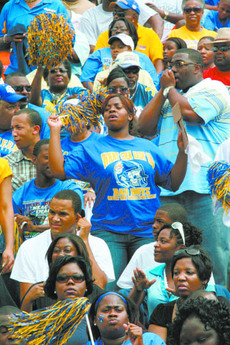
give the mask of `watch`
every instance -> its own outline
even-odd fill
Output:
[[[169,91],[173,88],[175,87],[171,85],[171,86],[168,87],[163,90],[163,95],[166,99],[168,97]]]

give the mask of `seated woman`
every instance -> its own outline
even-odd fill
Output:
[[[37,71],[33,80],[32,85],[31,95],[30,102],[35,105],[43,107],[50,111],[54,110],[56,105],[64,104],[67,99],[72,96],[76,95],[76,97],[87,92],[81,87],[75,87],[69,88],[68,86],[71,76],[71,66],[69,61],[65,60],[61,65],[53,67],[49,70],[41,66],[38,66]],[[50,88],[41,90],[42,75]]]
[[[63,332],[65,337],[67,332],[68,334],[65,345],[81,345],[87,342],[88,340],[86,329],[86,320],[83,314],[77,327],[74,322],[73,318],[77,317],[75,313],[75,307],[77,307],[79,297],[86,297],[92,292],[93,288],[92,271],[91,267],[85,259],[81,257],[75,257],[67,255],[69,256],[58,257],[53,263],[50,268],[49,276],[44,287],[47,296],[60,302],[66,301],[66,303],[59,303],[57,308],[51,308],[43,309],[31,314],[26,313],[16,316],[14,326],[11,331],[18,340],[23,340],[24,344],[31,343],[31,337],[37,341],[37,344],[61,344],[61,339],[56,340],[56,342],[49,342],[44,339],[49,339],[50,334],[57,328],[57,323],[59,324],[58,333],[59,338]],[[54,323],[54,315],[53,310],[57,310],[55,316],[59,319]],[[71,331],[68,333],[69,320],[71,323]],[[36,318],[36,328],[33,322]],[[67,318],[69,311],[72,314]],[[41,338],[45,341],[42,341],[36,340]],[[53,318],[49,318],[51,312]],[[86,299],[84,303],[88,303]]]
[[[180,38],[174,37],[170,38],[168,38],[163,44],[163,57],[164,69],[170,68],[171,66],[171,61],[174,54],[178,49],[187,48],[187,45],[185,41]],[[160,74],[161,75],[163,72]]]
[[[94,267],[94,264],[90,261],[88,252],[85,244],[80,237],[70,233],[64,233],[66,234],[61,234],[53,240],[46,254],[50,270],[52,265],[52,264],[56,259],[65,255],[77,256],[83,257],[88,266]],[[27,292],[23,298],[21,305],[21,310],[29,312],[33,310],[40,309],[53,304],[57,302],[56,298],[50,298],[45,295],[44,290],[45,282],[39,282],[41,283],[34,284]],[[91,302],[95,297],[97,295],[103,291],[98,285],[93,284],[93,288],[92,293],[88,292],[87,296]],[[96,283],[97,283],[97,278],[94,271],[93,273],[94,277]]]
[[[203,28],[200,23],[204,12],[204,8],[205,4],[204,0],[182,0],[182,6],[183,14],[185,17],[185,25],[177,29],[172,30],[168,37],[169,38],[174,37],[178,37],[182,39],[186,42],[188,48],[197,49],[198,42],[202,37],[207,36],[216,37],[216,32],[209,30]]]
[[[198,43],[198,49],[197,47],[198,53],[199,51],[202,56],[203,60],[203,69],[204,71],[214,67],[215,66],[213,58],[214,57],[214,53],[211,46],[210,45],[214,40],[214,38],[210,36],[206,36],[202,38],[201,38]]]
[[[110,345],[112,340],[114,344],[121,345],[121,344],[130,345],[152,345],[150,344],[159,345],[164,345],[165,343],[155,334],[146,332],[142,334],[142,329],[134,323],[134,318],[135,312],[132,304],[127,297],[124,296],[115,292],[106,292],[95,299],[91,306],[88,314],[93,335],[95,341],[95,345]],[[91,341],[85,345],[92,345]]]
[[[137,40],[125,33],[120,33],[116,35],[112,35],[112,32],[109,37],[109,42],[110,47],[103,48],[95,51],[87,60],[83,68],[82,73],[80,79],[83,85],[91,90],[93,86],[93,83],[98,72],[108,69],[111,64],[116,58],[118,54],[124,51],[132,51],[139,56],[140,61],[142,68],[146,70],[150,75],[154,82],[157,78],[157,74],[154,66],[149,58],[145,54],[138,52],[134,50],[136,46]]]
[[[108,89],[109,94],[121,94],[129,98],[133,101],[135,108],[136,112],[135,117],[138,118],[140,114],[144,107],[148,104],[155,94],[155,90],[145,86],[137,81],[135,87],[130,87],[130,81],[128,77],[125,73],[120,67],[116,67],[110,72],[106,81],[106,85]],[[135,76],[135,80],[139,78]]]
[[[150,317],[149,331],[153,332],[161,336],[165,342],[167,337],[168,326],[174,319],[178,309],[194,291],[202,289],[206,289],[212,272],[213,266],[212,262],[207,252],[201,246],[189,246],[191,247],[179,250],[174,255],[171,266],[172,277],[175,287],[175,295],[179,297],[179,298],[167,303],[162,303],[157,306]]]
[[[157,235],[156,241],[154,244],[154,253],[153,260],[162,264],[152,269],[150,262],[149,264],[149,268],[144,271],[137,269],[134,272],[135,275],[133,279],[134,285],[129,296],[134,301],[140,304],[144,298],[147,303],[149,317],[153,311],[159,303],[164,303],[172,301],[178,298],[170,292],[168,292],[168,289],[173,289],[174,285],[171,268],[173,257],[176,251],[182,248],[188,247],[192,245],[201,245],[202,241],[202,231],[196,227],[189,223],[185,223],[182,225],[179,221],[171,224],[167,223],[161,227]]]
[[[223,345],[221,344],[230,345],[230,309],[226,306],[224,302],[206,299],[201,297],[194,299],[189,299],[181,306],[177,315],[171,327],[168,345],[189,345],[197,343],[217,345]]]

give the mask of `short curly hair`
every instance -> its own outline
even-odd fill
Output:
[[[174,274],[174,268],[176,264],[177,261],[184,258],[190,258],[197,271],[198,276],[199,278],[202,282],[206,281],[208,282],[211,276],[211,274],[213,270],[213,264],[208,252],[198,245],[193,245],[187,248],[185,248],[179,249],[174,255],[171,264],[171,266],[172,278]],[[188,250],[197,250],[201,253],[196,255],[191,255]],[[206,289],[207,284],[203,285]]]
[[[180,307],[175,319],[169,329],[169,335],[167,344],[170,345],[180,344],[180,336],[183,325],[186,320],[187,319],[193,316],[199,318],[206,327],[210,327],[215,330],[218,335],[219,339],[219,344],[230,345],[230,309],[224,302],[220,301],[211,300],[201,297],[194,299],[187,299],[185,303]]]
[[[59,257],[55,259],[50,268],[49,275],[44,287],[44,290],[47,296],[56,300],[57,296],[55,289],[56,285],[56,279],[58,274],[62,267],[70,263],[76,263],[82,271],[84,275],[87,289],[85,296],[86,296],[92,293],[93,289],[92,269],[91,267],[85,259],[85,258],[78,256],[79,257],[74,257],[69,255],[65,255],[67,256]]]

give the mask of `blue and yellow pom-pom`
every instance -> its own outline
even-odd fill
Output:
[[[72,52],[72,46],[74,35],[74,31],[71,26],[63,15],[58,15],[54,13],[44,13],[36,16],[30,24],[28,28],[28,60],[30,65],[36,66],[38,65],[43,66],[47,66],[48,69],[57,65],[60,65]]]
[[[87,298],[83,297],[84,298],[69,299],[57,302],[56,304],[46,309],[32,313],[27,313],[23,312],[11,318],[10,322],[9,331],[14,339],[14,343],[37,345],[61,345],[65,344],[77,328],[79,324],[88,311],[90,304]]]
[[[72,133],[77,133],[82,131],[84,127],[84,123],[82,121],[83,118],[87,124],[88,123],[96,127],[100,124],[101,121],[100,116],[105,98],[108,96],[107,88],[103,87],[99,87],[95,92],[90,93],[79,96],[79,102],[77,105],[69,104],[60,105],[57,111],[60,116],[64,126]]]
[[[224,210],[228,215],[228,211],[230,207],[230,164],[224,161],[219,161],[221,162],[216,161],[209,167],[207,175],[211,196],[216,199],[216,202],[220,201],[222,204]]]

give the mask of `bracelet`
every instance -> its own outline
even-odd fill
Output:
[[[163,19],[166,20],[169,14],[169,12],[165,10],[164,11],[164,15]]]

